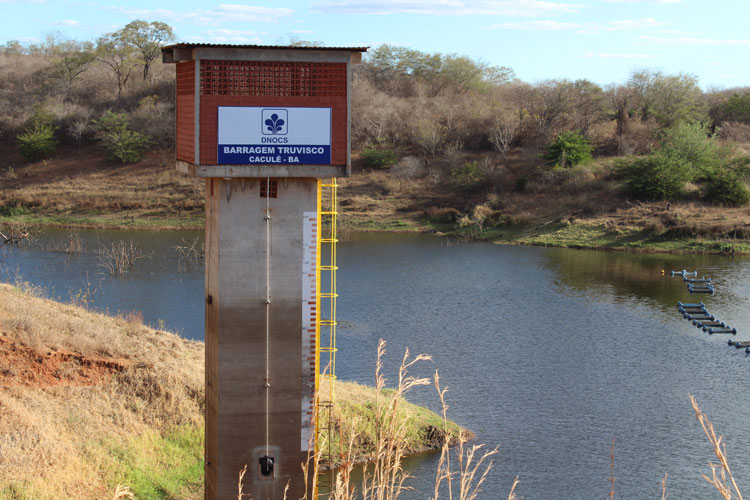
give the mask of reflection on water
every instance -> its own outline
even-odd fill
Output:
[[[715,495],[700,477],[711,454],[690,407],[688,393],[694,394],[725,437],[735,474],[750,481],[750,437],[743,430],[750,414],[750,405],[743,391],[750,369],[750,360],[742,351],[727,347],[725,336],[708,336],[686,322],[676,311],[676,301],[705,301],[710,311],[740,330],[737,339],[750,340],[750,261],[746,258],[652,255],[490,245],[478,243],[452,244],[428,236],[362,234],[339,246],[339,318],[337,371],[340,378],[372,384],[377,342],[381,337],[389,341],[385,372],[393,380],[405,348],[433,355],[434,364],[417,369],[416,375],[430,376],[437,367],[449,391],[450,417],[475,431],[478,441],[501,449],[480,499],[506,497],[514,476],[520,476],[519,496],[529,499],[604,498],[609,493],[610,446],[614,437],[616,488],[618,498],[659,498],[661,478],[667,473],[670,498],[709,498]],[[148,323],[157,325],[159,320],[191,339],[203,337],[203,273],[199,265],[179,271],[173,248],[200,233],[80,232],[87,248],[97,242],[131,238],[152,256],[142,260],[124,278],[102,274],[91,251],[78,255],[42,251],[44,239],[66,237],[66,231],[51,231],[39,237],[32,248],[5,250],[2,260],[6,275],[17,273],[64,300],[88,278],[97,288],[93,306],[110,312],[140,310]],[[404,495],[404,500],[429,498],[438,457],[424,454],[409,462],[415,490]],[[689,296],[681,279],[668,276],[672,270],[696,270],[713,278],[718,292],[713,296]],[[434,389],[422,388],[411,393],[410,400],[438,409]]]

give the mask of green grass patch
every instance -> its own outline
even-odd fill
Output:
[[[8,485],[0,489],[0,500],[34,500],[34,496],[28,492],[27,486],[22,482],[13,482]]]
[[[152,433],[130,438],[123,442],[106,440],[95,445],[102,448],[109,462],[106,469],[109,477],[107,481],[113,490],[119,484],[127,485],[138,500],[158,500],[183,498],[202,490],[204,481],[204,434],[202,426],[181,426],[163,434]]]
[[[334,426],[336,430],[333,434],[333,456],[338,457],[342,449],[341,436],[348,436],[346,429],[353,425],[357,438],[354,449],[355,460],[361,461],[370,457],[375,453],[377,438],[377,422],[385,417],[385,413],[378,419],[375,388],[351,382],[336,381],[336,404],[335,408],[336,420]],[[426,408],[402,400],[399,413],[399,420],[405,422],[405,431],[404,435],[407,445],[407,455],[440,448],[444,434],[443,417]],[[384,389],[381,395],[382,408],[386,414],[389,403],[396,392],[391,389]],[[449,421],[447,430],[452,438],[456,438],[461,430],[459,425]]]
[[[48,226],[117,228],[150,229],[183,228],[187,229],[202,228],[205,222],[204,213],[200,213],[182,217],[170,215],[164,216],[150,216],[146,218],[137,216],[127,216],[120,214],[35,214],[31,213],[9,216],[0,216],[0,223],[22,223],[31,225]]]

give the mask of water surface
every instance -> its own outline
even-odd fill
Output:
[[[415,374],[430,376],[437,367],[449,391],[450,417],[476,432],[478,442],[501,446],[481,499],[506,498],[514,476],[520,476],[519,496],[529,499],[600,499],[609,493],[610,447],[614,438],[617,498],[660,498],[660,481],[667,472],[670,498],[709,498],[717,496],[701,478],[712,453],[691,410],[687,394],[694,394],[726,439],[730,460],[741,487],[750,488],[750,437],[744,432],[750,411],[744,384],[748,379],[750,361],[743,351],[726,346],[726,336],[708,336],[689,324],[676,312],[675,303],[704,300],[712,312],[739,329],[738,339],[750,340],[750,259],[712,256],[644,255],[452,242],[426,236],[363,234],[341,244],[339,252],[339,328],[337,370],[339,378],[372,384],[377,340],[387,339],[386,375],[393,382],[404,349],[432,354],[434,362],[416,369]],[[69,231],[49,230],[27,247],[4,250],[1,267],[5,279],[23,279],[44,287],[50,296],[64,300],[87,287],[95,289],[92,307],[115,312],[141,311],[146,323],[178,331],[187,338],[203,339],[203,274],[201,262],[179,267],[177,248],[202,235],[195,232],[164,232],[80,231],[86,251],[78,256],[48,250]],[[132,239],[147,255],[124,277],[112,277],[98,265],[95,247],[113,239]],[[410,461],[415,490],[404,499],[429,498],[437,457],[424,454]],[[681,279],[668,276],[671,269],[693,269],[713,277],[718,293],[713,296],[689,296]],[[438,409],[434,390],[423,388],[410,394],[410,400]]]

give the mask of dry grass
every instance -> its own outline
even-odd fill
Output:
[[[695,412],[697,418],[705,434],[708,439],[718,463],[708,463],[711,470],[711,475],[701,475],[705,480],[714,487],[725,500],[731,500],[735,498],[742,500],[742,495],[729,466],[726,454],[726,447],[723,442],[723,436],[717,435],[712,423],[701,409],[694,397],[690,395],[691,404]]]
[[[126,368],[109,377],[100,385],[53,385],[42,387],[12,384],[0,389],[0,498],[13,498],[20,491],[32,498],[56,498],[101,499],[124,479],[116,473],[123,464],[118,463],[117,453],[127,453],[137,459],[139,449],[152,454],[162,439],[181,426],[200,426],[202,422],[203,388],[203,349],[201,344],[184,340],[173,334],[155,331],[136,322],[94,314],[78,308],[27,295],[8,285],[0,285],[0,334],[17,344],[36,349],[42,363],[47,352],[68,351],[125,361]]]
[[[409,489],[408,482],[410,475],[401,467],[410,447],[410,428],[413,419],[402,407],[408,404],[404,398],[412,388],[430,384],[430,379],[410,376],[409,371],[415,364],[430,360],[429,356],[421,354],[411,358],[408,349],[402,360],[395,389],[386,389],[386,380],[382,372],[382,363],[385,352],[385,340],[379,343],[375,374],[374,402],[370,399],[372,415],[361,415],[338,420],[337,424],[339,444],[338,450],[340,461],[330,494],[331,500],[397,500],[403,492]],[[438,375],[436,371],[434,383],[443,405],[441,455],[437,471],[433,500],[437,500],[442,493],[452,500],[474,500],[492,467],[490,458],[498,450],[482,451],[483,445],[476,445],[465,451],[464,445],[471,434],[459,430],[447,418],[447,404],[445,398],[445,390],[440,388]],[[354,467],[360,460],[361,441],[373,439],[368,462],[362,469],[362,479],[358,485],[352,484],[352,474]],[[308,462],[302,466],[305,471],[313,471],[312,477],[315,482],[328,442],[321,442],[316,455],[308,457]],[[372,433],[361,423],[367,420],[372,426]],[[514,498],[515,481],[509,498]],[[459,444],[456,449],[452,450],[453,443]],[[456,466],[452,468],[452,455]]]
[[[33,214],[36,219],[69,220],[80,224],[120,226],[127,225],[148,225],[151,219],[170,219],[183,219],[189,225],[198,226],[203,214],[204,184],[202,180],[190,178],[175,171],[173,154],[168,151],[149,153],[145,159],[137,164],[124,166],[113,166],[107,163],[103,152],[88,147],[84,152],[62,151],[57,158],[28,165],[19,158],[15,169],[18,173],[18,178],[4,183],[6,188],[0,195],[0,206],[13,207],[17,215]]]

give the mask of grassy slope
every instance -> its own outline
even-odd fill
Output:
[[[33,296],[34,292],[0,284],[0,423],[0,499],[109,499],[118,484],[127,484],[139,499],[181,498],[202,499],[203,463],[203,344],[184,340],[173,334],[144,327],[137,318],[111,317]],[[374,389],[351,383],[337,384],[337,412],[348,421],[358,420],[362,439],[356,454],[363,458],[370,454]],[[410,452],[441,446],[433,431],[443,420],[425,409],[407,404],[404,411],[409,418]]]
[[[750,240],[741,237],[750,231],[748,208],[713,207],[687,201],[677,202],[667,211],[664,203],[632,204],[623,196],[618,182],[607,178],[610,161],[606,159],[561,179],[531,183],[524,193],[506,190],[488,196],[484,191],[462,191],[451,186],[449,181],[436,181],[432,172],[436,169],[449,170],[452,163],[447,160],[434,159],[425,173],[407,178],[385,171],[365,172],[355,167],[353,177],[339,180],[342,230],[430,231],[503,243],[642,251],[736,253],[750,253]],[[173,170],[172,152],[166,151],[150,153],[144,161],[130,166],[111,166],[94,146],[80,152],[73,148],[63,149],[52,159],[28,165],[18,154],[11,151],[7,159],[13,169],[0,171],[0,224],[11,222],[34,224],[132,228],[173,228],[202,227],[203,221],[204,181],[185,177]],[[493,212],[481,231],[477,226],[458,228],[454,220],[461,214],[471,215],[472,207],[488,202]],[[520,157],[512,160],[507,171],[519,176],[528,168],[527,161]],[[732,236],[738,227],[741,233],[739,239]]]

